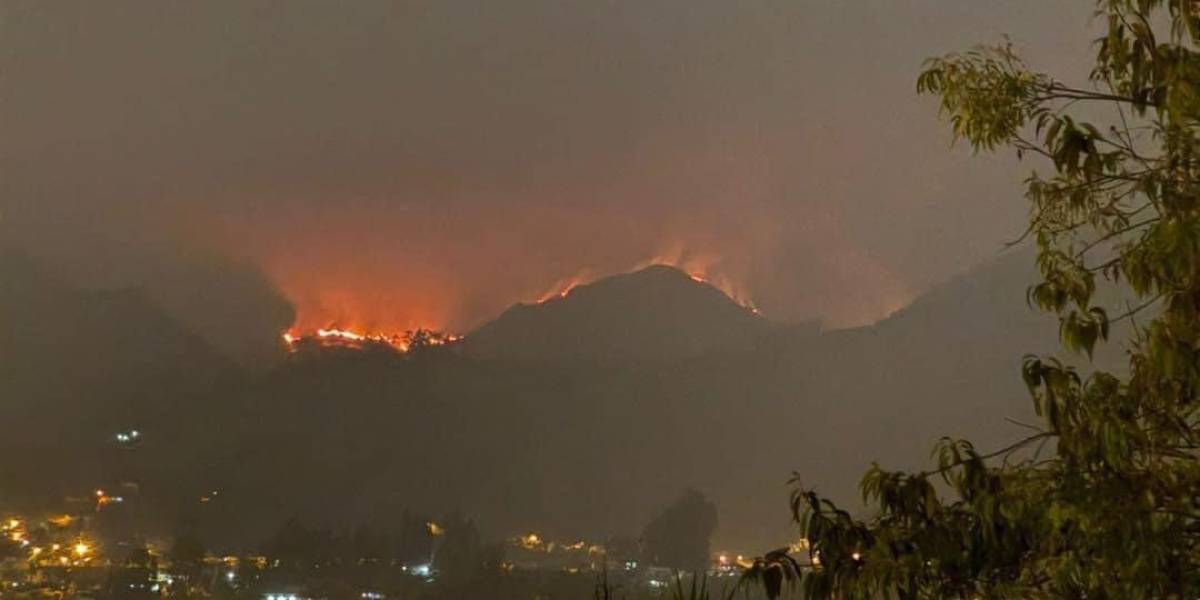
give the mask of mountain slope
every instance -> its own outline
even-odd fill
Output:
[[[456,507],[476,515],[497,535],[530,530],[561,536],[631,534],[685,486],[702,487],[720,506],[721,541],[743,548],[764,548],[787,540],[787,479],[794,471],[808,484],[853,506],[859,477],[873,460],[890,467],[924,467],[932,445],[940,435],[965,436],[991,449],[1022,433],[1005,418],[1030,419],[1030,404],[1019,375],[1022,354],[1055,351],[1055,320],[1026,308],[1023,290],[1035,277],[1028,254],[1012,254],[938,287],[908,308],[873,326],[821,333],[769,331],[773,343],[723,344],[657,346],[653,360],[611,360],[614,346],[593,345],[608,332],[579,325],[590,314],[621,321],[661,296],[613,292],[601,283],[645,289],[635,276],[601,282],[594,295],[582,287],[561,300],[522,309],[539,353],[517,354],[522,360],[478,360],[469,354],[387,359],[369,355],[293,363],[242,402],[260,412],[245,418],[245,445],[212,465],[237,464],[228,487],[257,502],[258,521],[268,525],[281,506],[314,520],[332,517],[384,523],[398,506],[431,512]],[[693,323],[680,320],[650,334],[629,328],[607,338],[615,341],[673,335]],[[505,344],[492,347],[509,352],[521,329],[511,315],[505,318]],[[648,276],[668,278],[669,287],[707,295],[706,288],[676,285],[682,275],[663,271]],[[294,439],[304,439],[311,453],[297,461]],[[566,361],[544,354],[558,347],[575,358]],[[758,332],[757,317],[750,316],[749,331]],[[608,299],[624,298],[618,309]]]
[[[0,421],[20,424],[6,430],[0,442],[0,455],[20,458],[0,462],[0,488],[8,492],[57,495],[95,485],[106,476],[99,449],[108,448],[113,432],[135,426],[151,431],[156,438],[179,440],[179,431],[194,423],[194,415],[203,409],[210,390],[234,372],[233,365],[210,345],[167,316],[137,290],[99,291],[78,290],[60,281],[41,264],[18,252],[0,250],[0,368]],[[25,459],[37,455],[38,462]]]
[[[535,530],[554,537],[632,535],[686,485],[702,488],[720,509],[719,544],[752,551],[788,541],[786,480],[795,471],[805,483],[854,506],[858,478],[873,460],[887,467],[927,467],[928,450],[940,435],[968,437],[990,450],[1023,433],[1005,418],[1031,419],[1030,403],[1019,374],[1023,354],[1057,350],[1055,319],[1028,309],[1023,290],[1036,278],[1029,253],[1014,253],[946,283],[875,326],[821,333],[779,329],[677,271],[660,268],[604,280],[542,305],[518,307],[471,335],[462,353],[341,353],[290,362],[263,377],[206,391],[172,365],[207,363],[167,327],[147,339],[114,337],[113,325],[147,309],[128,297],[96,324],[99,297],[44,284],[0,292],[0,306],[40,304],[72,325],[66,327],[44,317],[0,340],[0,352],[46,346],[19,361],[47,378],[89,355],[123,380],[118,387],[49,386],[74,395],[69,403],[33,388],[39,401],[59,401],[61,419],[93,432],[107,405],[154,407],[168,399],[178,413],[156,412],[154,431],[171,431],[170,444],[146,454],[163,462],[155,476],[164,497],[172,490],[221,489],[220,500],[204,504],[196,522],[217,540],[255,544],[293,513],[317,524],[369,523],[383,528],[405,508],[437,515],[457,507],[476,517],[495,536]],[[73,481],[105,467],[89,455],[56,478]],[[160,362],[131,352],[125,347],[162,349]],[[26,460],[0,461],[0,474],[14,474]],[[94,331],[83,346],[72,340],[76,330]],[[37,288],[41,297],[12,300]]]
[[[673,360],[717,352],[740,352],[752,349],[773,328],[768,322],[735,302],[719,290],[671,267],[659,265],[624,275],[618,275],[574,288],[564,295],[539,304],[518,304],[468,335],[462,349],[467,356],[529,360],[598,359]]]

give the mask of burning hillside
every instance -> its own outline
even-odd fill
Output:
[[[485,327],[478,318],[464,318],[463,306],[473,306],[475,311],[490,306],[490,300],[482,304],[460,296],[464,286],[444,276],[432,283],[421,277],[408,277],[398,293],[389,280],[364,281],[341,268],[332,279],[321,279],[325,286],[314,292],[289,295],[297,310],[295,324],[281,336],[287,348],[293,352],[306,347],[351,349],[386,348],[405,353],[414,345],[439,346],[459,341],[462,337],[442,332],[448,330],[465,331]],[[586,268],[557,279],[553,284],[524,297],[537,305],[550,304],[566,299],[579,289],[652,269],[661,269],[684,275],[699,287],[753,315],[761,315],[743,287],[728,274],[728,266],[716,258],[689,252],[680,247],[673,247],[637,262],[613,275],[606,275],[602,268]],[[481,313],[498,313],[503,304]],[[304,280],[311,281],[311,273],[307,273]]]
[[[742,304],[701,277],[664,265],[653,265],[634,272],[600,279],[590,283],[575,283],[533,304],[517,304],[495,319],[473,331],[463,345],[465,354],[484,358],[563,359],[583,358],[672,360],[717,352],[750,350],[775,329],[774,325],[761,317],[753,307]]]
[[[639,262],[626,271],[630,274],[654,267],[668,268],[685,274],[697,283],[714,288],[742,307],[756,314],[761,314],[743,286],[718,268],[720,261],[714,258],[688,253],[682,247],[678,246]],[[584,269],[568,277],[559,280],[549,289],[538,296],[536,303],[540,304],[567,297],[574,290],[580,286],[596,282],[602,278],[597,276],[592,269]]]
[[[290,352],[296,352],[306,348],[359,350],[371,348],[382,348],[404,353],[423,348],[451,345],[463,339],[462,336],[426,329],[417,329],[399,333],[388,334],[369,332],[356,332],[331,326],[306,332],[290,330],[282,334],[282,339]]]
[[[584,274],[559,281],[554,290],[540,296],[534,304],[518,304],[471,332],[471,339],[427,328],[417,328],[398,333],[387,333],[332,325],[309,330],[294,328],[281,336],[289,351],[314,350],[362,350],[377,349],[405,353],[418,349],[461,344],[466,354],[484,357],[521,356],[554,356],[655,357],[690,356],[717,350],[748,349],[773,328],[750,303],[731,295],[727,288],[697,272],[689,272],[662,264],[654,264],[633,272],[592,280]]]

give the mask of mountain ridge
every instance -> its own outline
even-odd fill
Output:
[[[653,265],[630,273],[614,275],[574,287],[543,302],[517,304],[468,334],[462,345],[462,353],[471,357],[525,360],[586,359],[625,360],[665,360],[697,356],[716,351],[744,351],[752,349],[759,339],[770,333],[776,326],[751,310],[740,305],[722,291],[676,268],[665,265]]]

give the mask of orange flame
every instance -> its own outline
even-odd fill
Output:
[[[627,272],[637,271],[655,265],[667,266],[683,271],[696,283],[710,286],[720,291],[740,306],[757,315],[761,313],[747,293],[729,276],[719,269],[720,260],[714,257],[690,253],[681,245],[676,245],[633,265]],[[585,269],[571,276],[558,280],[549,290],[538,296],[536,303],[541,304],[558,299],[565,298],[578,286],[592,282],[597,278],[590,269]]]
[[[696,282],[716,288],[738,304],[756,314],[761,314],[750,297],[721,266],[721,259],[713,255],[691,252],[681,243],[675,243],[636,265],[633,270],[638,270],[655,265],[669,266],[685,272]]]
[[[451,344],[462,340],[465,336],[422,330],[410,331],[398,334],[391,334],[368,332],[358,332],[339,328],[332,325],[325,328],[319,328],[314,331],[304,332],[293,330],[286,331],[280,336],[291,353],[297,351],[304,342],[311,341],[322,347],[335,347],[358,348],[373,344],[380,344],[388,346],[401,353],[407,353],[415,346],[441,346]]]
[[[569,277],[559,280],[547,291],[539,296],[535,303],[542,304],[557,299],[565,298],[578,286],[588,283],[594,279],[590,269],[585,269]]]

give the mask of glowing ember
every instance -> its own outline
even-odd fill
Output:
[[[660,254],[635,264],[628,272],[638,271],[653,266],[665,266],[683,271],[696,283],[712,287],[720,291],[740,306],[756,315],[762,314],[750,299],[732,279],[720,273],[715,273],[717,260],[709,259],[703,260],[686,255],[681,249],[671,252]],[[598,278],[589,270],[584,270],[577,274],[560,280],[546,292],[537,298],[536,303],[542,304],[567,297],[577,287],[591,282]]]
[[[331,326],[308,332],[286,331],[281,336],[290,351],[295,352],[304,344],[311,343],[318,347],[360,349],[373,345],[387,346],[403,354],[417,348],[448,345],[462,340],[464,336],[421,329],[413,330],[398,334],[364,333],[341,329]]]
[[[538,297],[536,303],[541,304],[553,300],[565,298],[578,286],[588,283],[594,279],[589,271],[585,270],[570,277],[560,280],[545,293]]]

